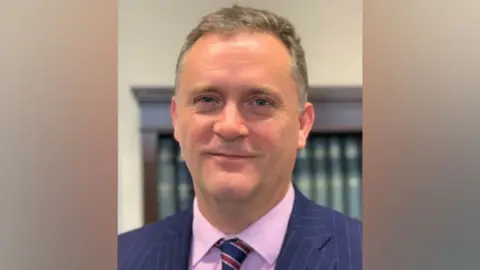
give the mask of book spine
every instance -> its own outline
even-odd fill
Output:
[[[339,137],[330,137],[328,144],[329,150],[329,156],[331,164],[331,176],[330,180],[331,182],[332,208],[338,211],[345,213],[344,200],[345,200],[344,193],[344,186],[341,155],[341,146]]]
[[[326,149],[326,140],[323,138],[314,138],[312,142],[312,155],[314,165],[313,166],[313,175],[315,191],[315,202],[320,205],[327,206],[328,204],[328,193],[327,178]]]
[[[308,156],[306,147],[299,150],[296,162],[296,168],[295,173],[296,179],[295,179],[298,189],[307,197],[311,199],[312,195],[311,194],[311,181]]]
[[[185,162],[182,155],[181,151],[178,151],[177,160],[177,189],[179,209],[181,211],[186,210],[191,204],[193,200],[192,183],[191,176],[189,172]]]
[[[362,200],[361,197],[361,174],[360,169],[361,147],[361,141],[356,139],[352,137],[347,137],[345,145],[345,150],[347,170],[348,195],[349,203],[348,208],[348,212],[350,216],[355,218],[360,219],[362,214],[361,207]]]
[[[157,177],[157,186],[158,208],[159,212],[158,215],[160,219],[162,219],[175,213],[176,211],[175,194],[175,176],[174,153],[174,145],[173,140],[165,139],[161,139],[159,142],[157,165],[158,172]]]

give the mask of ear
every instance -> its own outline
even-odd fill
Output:
[[[310,102],[306,102],[304,106],[303,111],[301,112],[299,120],[300,124],[298,140],[298,149],[304,148],[306,146],[307,140],[308,137],[311,131],[313,124],[315,120],[315,115],[314,106]]]
[[[170,113],[173,126],[173,134],[176,141],[178,142],[177,127],[177,106],[175,96],[173,96],[171,100],[170,109]]]

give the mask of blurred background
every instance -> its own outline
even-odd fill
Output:
[[[362,22],[362,0],[328,1],[229,1],[221,0],[201,1],[183,0],[177,1],[119,0],[119,156],[118,231],[124,232],[165,217],[183,209],[191,202],[193,194],[190,175],[179,153],[177,143],[173,140],[169,106],[173,91],[174,69],[178,54],[187,34],[198,22],[202,15],[235,3],[271,10],[290,19],[301,36],[307,59],[310,84],[309,97],[316,110],[316,121],[306,148],[299,152],[293,177],[295,183],[305,195],[317,203],[333,208],[355,218],[362,218]]]

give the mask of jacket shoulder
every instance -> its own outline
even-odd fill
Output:
[[[332,235],[330,243],[336,252],[336,258],[337,269],[362,269],[362,223],[360,220],[350,217],[343,213],[332,209],[327,209],[327,225]]]
[[[311,228],[317,228],[318,232],[312,232],[312,234],[328,235],[328,239],[325,243],[323,250],[328,254],[335,266],[333,269],[343,270],[344,269],[353,269],[357,270],[362,269],[362,222],[343,213],[327,207],[316,204],[313,202],[309,201],[301,204],[304,208],[302,211],[303,223]]]
[[[343,213],[333,209],[324,207],[324,206],[317,205],[313,207],[317,209],[318,216],[322,219],[326,219],[327,226],[329,230],[337,240],[337,242],[349,242],[356,245],[354,247],[359,247],[362,236],[362,221],[351,217]]]
[[[132,263],[137,264],[164,241],[169,236],[182,233],[184,229],[188,228],[190,220],[188,211],[184,211],[173,215],[162,220],[151,223],[130,231],[119,234],[117,239],[118,243],[118,267],[127,265]]]
[[[346,234],[350,233],[357,234],[361,234],[362,226],[362,221],[351,217],[345,214],[334,209],[317,204],[309,200],[308,203],[303,205],[306,209],[303,215],[307,215],[313,220],[317,220],[321,223],[327,223],[330,230],[336,234]]]

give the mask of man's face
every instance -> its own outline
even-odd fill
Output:
[[[268,34],[239,33],[228,38],[213,34],[208,35],[197,41],[185,56],[183,67],[178,83],[177,96],[172,99],[171,109],[175,138],[180,144],[185,161],[192,175],[197,196],[222,200],[244,201],[256,195],[264,196],[285,188],[289,184],[298,149],[304,146],[314,118],[313,106],[309,103],[304,106],[304,110],[300,113],[296,85],[292,77],[289,54],[281,42]]]

